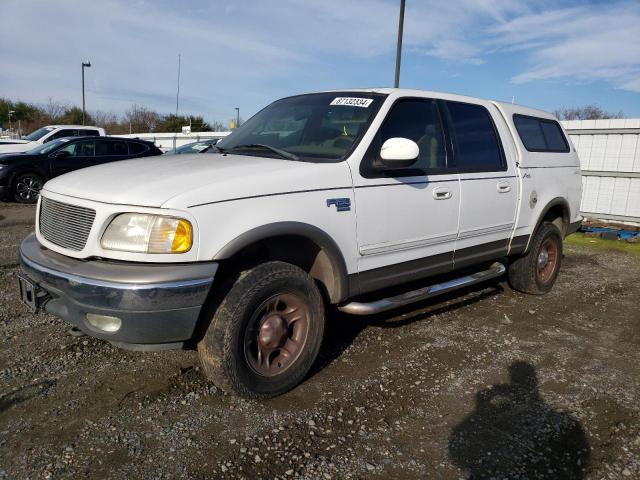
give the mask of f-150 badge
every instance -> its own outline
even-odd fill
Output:
[[[335,205],[338,212],[345,211],[350,211],[351,204],[351,200],[348,198],[334,198],[325,200],[328,208],[332,205]]]

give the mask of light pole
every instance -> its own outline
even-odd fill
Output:
[[[402,47],[403,27],[404,19],[405,4],[405,0],[400,0],[400,9],[398,31],[398,33],[396,59],[395,76],[394,87],[397,88],[399,87],[400,73],[401,53]]]
[[[9,110],[8,113],[9,127],[10,132],[12,131],[12,127],[11,116],[16,112],[13,110]]]
[[[240,122],[239,107],[235,107],[236,113],[236,127],[237,129],[240,125]]]
[[[91,67],[91,64],[89,60],[82,62],[82,123],[84,126],[85,122],[85,90],[84,73],[84,69],[87,68]]]

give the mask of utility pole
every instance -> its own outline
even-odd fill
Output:
[[[8,114],[9,126],[10,133],[12,130],[12,123],[11,118],[13,113],[14,115],[15,111],[13,110],[8,110]]]
[[[179,106],[179,102],[180,84],[180,80],[181,60],[181,54],[178,54],[178,71],[177,84],[176,105],[176,114],[175,112],[176,117],[178,116]]]
[[[84,69],[87,68],[91,67],[91,64],[89,60],[82,62],[82,68],[81,66],[82,74],[82,125],[85,125],[85,88],[84,73]]]
[[[405,6],[405,0],[400,0],[400,9],[398,29],[397,47],[396,56],[395,76],[394,87],[397,88],[399,87],[400,74],[401,56],[403,33],[403,29]]]

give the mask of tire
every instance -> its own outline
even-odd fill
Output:
[[[214,312],[210,312],[211,321],[202,339],[198,344],[199,357],[206,377],[226,392],[235,393],[247,398],[264,399],[285,393],[300,383],[313,365],[321,346],[325,324],[323,298],[312,278],[303,270],[291,264],[278,261],[271,261],[242,272],[235,281]]]
[[[44,180],[40,175],[33,173],[24,173],[19,175],[14,179],[12,191],[13,191],[13,197],[16,202],[26,204],[31,204],[36,203],[39,196],[39,193],[44,184]]]
[[[549,222],[544,222],[538,229],[532,240],[530,249],[528,253],[511,261],[508,270],[508,279],[512,288],[525,293],[541,295],[550,291],[555,283],[560,268],[562,256],[562,238],[561,233],[555,225]]]

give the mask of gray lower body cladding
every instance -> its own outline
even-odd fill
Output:
[[[33,234],[23,241],[20,248],[20,259],[23,273],[37,288],[40,306],[44,311],[64,319],[89,335],[106,340],[125,348],[151,350],[179,347],[193,336],[201,309],[207,298],[218,267],[218,263],[156,264],[143,264],[124,262],[109,262],[94,260],[78,260],[61,255],[42,247]],[[122,324],[117,331],[109,332],[98,329],[87,320],[87,314],[99,315],[119,318]]]

